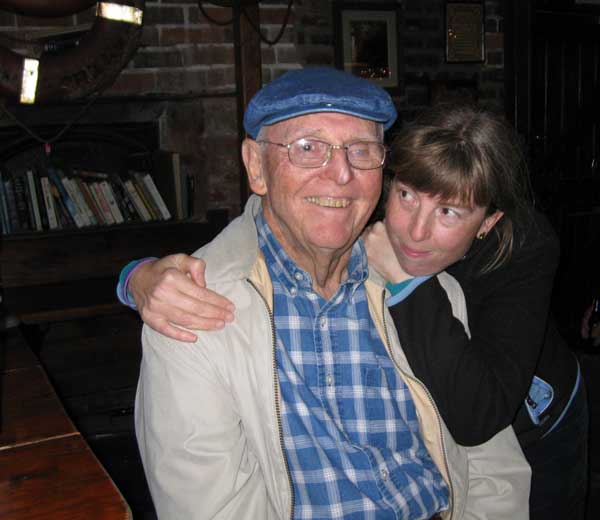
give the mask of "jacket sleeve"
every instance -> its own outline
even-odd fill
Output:
[[[462,519],[467,520],[483,520],[487,519],[502,520],[529,520],[529,499],[531,479],[531,469],[522,451],[514,432],[513,428],[505,428],[482,445],[466,448],[468,460],[468,469],[469,479],[466,505]]]
[[[451,306],[446,293],[435,276],[422,284],[407,298],[390,309],[404,351],[414,373],[428,387],[450,431],[458,443],[471,446],[485,442],[512,422],[528,391],[543,342],[557,257],[556,243],[546,241],[538,247],[531,247],[514,255],[507,264],[476,281],[486,296],[479,302],[475,314],[468,300],[470,337],[460,321],[453,317]]]
[[[136,398],[135,420],[138,443],[145,472],[158,517],[162,519],[197,519],[212,518],[219,514],[233,519],[232,504],[244,503],[243,493],[253,493],[251,475],[256,469],[252,458],[248,453],[235,402],[227,390],[227,384],[210,360],[212,350],[208,344],[186,344],[170,340],[145,326],[143,330],[143,356]]]

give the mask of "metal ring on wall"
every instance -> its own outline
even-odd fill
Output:
[[[43,53],[38,57],[24,56],[0,45],[0,96],[19,99],[23,103],[40,103],[81,98],[102,90],[111,85],[137,49],[142,29],[142,20],[145,0],[120,0],[116,2],[99,2],[88,0],[68,0],[60,3],[50,0],[14,0],[4,3],[2,7],[18,14],[42,17],[57,17],[79,12],[96,4],[96,16],[91,28],[82,35],[77,45],[54,52]],[[33,89],[33,96],[23,94],[26,88]]]

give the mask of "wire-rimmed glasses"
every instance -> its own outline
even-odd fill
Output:
[[[266,140],[260,140],[256,142],[269,144],[287,148],[290,162],[294,165],[301,168],[318,168],[326,165],[331,158],[333,148],[345,150],[347,159],[350,165],[357,169],[366,170],[379,168],[384,164],[387,150],[382,143],[371,141],[357,141],[347,144],[335,145],[316,139],[303,137],[295,140],[290,143],[279,143]]]

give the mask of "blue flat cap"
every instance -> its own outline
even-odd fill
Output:
[[[338,112],[381,123],[386,130],[395,122],[397,113],[390,95],[382,88],[364,79],[330,67],[318,67],[289,71],[264,86],[250,101],[244,115],[244,127],[249,136],[255,139],[263,126],[273,124],[293,117],[320,112]]]

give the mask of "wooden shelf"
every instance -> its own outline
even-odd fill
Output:
[[[115,291],[118,274],[124,265],[134,259],[150,256],[158,257],[177,252],[191,253],[213,238],[226,222],[215,219],[206,222],[176,221],[65,231],[53,233],[33,233],[8,237],[3,240],[0,258],[0,275],[4,306],[7,311],[18,316],[23,323],[29,324],[102,315],[125,310],[117,301]]]

